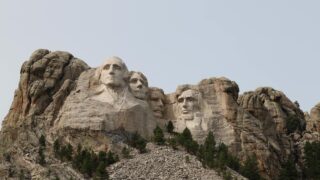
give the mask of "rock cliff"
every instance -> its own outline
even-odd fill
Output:
[[[56,177],[63,179],[73,178],[78,179],[87,179],[69,163],[62,162],[53,154],[54,143],[58,138],[61,142],[70,144],[75,150],[79,143],[84,147],[95,151],[112,151],[120,154],[127,140],[136,132],[146,139],[151,140],[156,125],[164,129],[169,121],[173,122],[175,132],[182,132],[185,128],[189,129],[194,139],[201,145],[209,132],[213,132],[217,142],[226,144],[233,155],[239,158],[242,163],[250,156],[256,156],[261,175],[267,179],[275,179],[278,175],[282,165],[291,154],[297,157],[297,166],[302,164],[303,145],[308,141],[319,141],[320,104],[312,109],[310,115],[304,114],[299,108],[298,104],[293,102],[281,92],[268,87],[259,88],[239,95],[239,87],[235,82],[223,77],[205,79],[194,85],[179,85],[174,93],[165,94],[162,89],[154,87],[148,87],[148,80],[141,72],[130,71],[119,57],[112,57],[96,68],[89,67],[86,63],[67,52],[58,51],[52,52],[48,50],[41,49],[34,52],[29,59],[22,66],[20,74],[20,81],[10,109],[3,122],[0,134],[0,178],[16,178],[22,174],[27,179],[52,179]],[[136,179],[140,177],[148,179],[156,178],[163,179],[221,179],[214,170],[204,169],[192,155],[192,164],[183,163],[186,153],[179,151],[174,151],[167,147],[160,148],[148,143],[149,152],[144,155],[137,155],[129,160],[123,160],[108,168],[111,179]],[[39,164],[39,139],[42,135],[46,137],[45,158],[47,162],[45,166]],[[288,121],[295,121],[299,128],[292,129]]]

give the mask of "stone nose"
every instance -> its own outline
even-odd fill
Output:
[[[114,74],[116,73],[114,72],[115,70],[113,66],[110,66],[109,70],[109,74],[115,75]]]
[[[143,84],[139,79],[137,82],[137,88],[141,89],[143,85]]]
[[[161,99],[160,99],[157,101],[159,106],[161,107],[165,106],[164,105]]]
[[[183,99],[182,106],[182,107],[186,108],[187,107],[187,103],[186,99]]]

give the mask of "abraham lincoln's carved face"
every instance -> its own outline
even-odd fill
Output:
[[[178,106],[181,112],[180,117],[184,119],[191,120],[194,118],[194,111],[195,113],[198,109],[198,98],[197,91],[190,89],[183,91],[178,97],[177,96]]]

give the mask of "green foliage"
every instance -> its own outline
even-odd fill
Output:
[[[309,179],[320,179],[320,142],[311,142],[313,143],[307,142],[304,147],[304,151],[305,155],[304,157],[305,163],[305,174],[308,180]]]
[[[184,147],[187,152],[191,154],[196,155],[198,150],[199,146],[197,142],[193,140],[190,130],[187,128],[185,128],[182,134],[179,134],[177,140],[178,138],[178,143]]]
[[[114,153],[110,151],[107,153],[107,156],[105,160],[107,165],[109,165],[113,164],[118,161],[119,161],[119,159],[118,155],[117,155]],[[103,158],[102,160],[104,160]]]
[[[57,138],[54,142],[53,148],[55,156],[58,157],[58,155],[60,151],[60,147],[61,147],[60,143],[58,139]]]
[[[169,138],[167,141],[170,147],[171,147],[175,150],[179,149],[177,147],[177,142],[175,138]]]
[[[59,153],[59,157],[63,160],[64,159],[68,161],[71,161],[72,159],[73,149],[72,145],[68,143],[66,146],[62,146],[62,147]]]
[[[157,126],[154,130],[153,132],[154,136],[153,138],[156,144],[159,145],[163,145],[165,144],[165,140],[163,132],[161,128]]]
[[[251,156],[247,158],[244,164],[240,169],[240,173],[244,176],[248,178],[250,180],[260,180],[261,178],[259,174],[259,172],[257,160],[255,156]]]
[[[173,133],[174,127],[172,121],[169,121],[166,127],[168,133]]]
[[[131,158],[130,154],[130,150],[126,147],[123,147],[121,152],[122,156],[122,157],[127,159]]]
[[[106,170],[106,167],[118,161],[119,160],[116,154],[115,154],[111,152],[105,153],[107,152],[101,151],[98,154],[98,155],[93,152],[86,149],[82,149],[84,150],[77,151],[77,153],[73,159],[73,167],[77,169],[82,173],[87,175],[90,177],[94,176],[96,178],[103,178],[101,179],[108,177],[108,174]]]
[[[298,173],[296,168],[295,165],[293,158],[294,157],[289,157],[287,161],[282,165],[279,178],[281,180],[294,180],[298,179]]]
[[[44,149],[40,147],[38,151],[39,159],[38,161],[41,166],[42,164],[42,166],[46,164],[44,152],[43,153]]]
[[[96,169],[95,175],[95,179],[108,179],[109,177],[107,170],[106,172],[106,167],[107,167],[106,163],[103,162],[99,162],[99,164]]]
[[[240,164],[238,158],[235,157],[229,153],[228,148],[224,143],[222,143],[218,146],[217,151],[217,167],[221,169],[225,168],[227,166],[232,169],[236,171],[239,171],[240,167]]]
[[[224,172],[223,175],[223,179],[226,180],[233,180],[231,173],[228,171],[226,172]]]
[[[44,135],[41,135],[40,139],[39,137],[39,144],[41,147],[45,147],[46,145],[46,140]]]
[[[201,160],[206,167],[213,168],[215,163],[215,155],[216,151],[215,147],[216,143],[212,132],[210,131],[207,136],[205,140],[205,142],[202,147],[199,148],[199,153],[198,153]]]
[[[5,161],[10,162],[11,160],[11,155],[8,153],[4,153],[3,156],[5,160]]]
[[[69,143],[66,145],[61,145],[58,139],[54,141],[53,149],[55,156],[56,157],[63,161],[70,161],[72,160],[73,148],[71,144]]]
[[[139,150],[140,153],[145,153],[146,151],[146,143],[147,143],[145,139],[140,136],[137,132],[135,132],[129,141],[129,145]]]
[[[301,131],[304,129],[300,123],[300,119],[296,116],[288,116],[290,117],[286,118],[286,124],[287,134],[290,134],[298,130]]]
[[[43,165],[47,164],[46,163],[44,152],[46,145],[46,140],[44,135],[41,135],[40,139],[39,137],[39,142],[38,157],[39,155],[38,163],[43,166]]]

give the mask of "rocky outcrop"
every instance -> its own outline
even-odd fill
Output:
[[[319,132],[320,132],[320,103],[316,105],[316,106],[311,109],[310,114],[310,116],[307,112],[306,115],[307,124],[306,128],[308,131]]]
[[[91,68],[82,61],[69,53],[60,51],[52,52],[42,49],[34,52],[28,61],[24,63],[21,69],[19,86],[15,93],[14,100],[0,132],[0,177],[16,177],[21,172],[26,178],[38,179],[53,178],[69,178],[84,179],[85,177],[73,169],[70,163],[62,163],[53,155],[52,148],[54,141],[58,139],[75,147],[79,144],[96,152],[110,150],[119,153],[132,133],[137,132],[147,139],[151,139],[154,129],[157,125],[164,129],[169,120],[173,122],[176,132],[181,132],[186,128],[190,129],[194,139],[202,144],[210,130],[214,134],[216,141],[228,145],[230,152],[244,162],[248,156],[256,156],[261,173],[265,179],[273,179],[277,177],[282,164],[290,154],[294,154],[300,162],[303,152],[303,145],[308,141],[319,141],[320,104],[311,110],[310,118],[300,110],[298,104],[291,101],[282,92],[266,87],[245,93],[239,96],[239,87],[235,82],[223,77],[204,79],[196,85],[180,85],[174,93],[165,95],[161,88],[148,87],[148,80],[142,73],[135,71],[129,71],[124,62],[119,57],[112,57],[97,68]],[[174,151],[166,147],[159,147],[149,144],[149,153],[142,155],[136,154],[136,158],[125,161],[121,161],[109,168],[111,178],[116,179],[122,178],[131,179],[144,178],[177,179],[189,178],[194,179],[220,179],[215,172],[201,168],[201,164],[192,156],[190,156],[191,163],[183,162],[187,154],[181,151]],[[39,166],[39,139],[41,135],[45,135],[47,146],[45,151],[47,166]],[[299,128],[293,130],[289,128],[288,123],[292,117],[298,122]]]
[[[20,80],[18,89],[15,92],[14,99],[8,114],[3,122],[3,127],[17,127],[22,124],[26,117],[41,115],[46,111],[46,114],[54,116],[58,112],[67,96],[74,87],[75,81],[83,71],[89,68],[83,61],[74,57],[70,53],[61,51],[51,52],[44,49],[39,49],[32,54],[29,60],[23,63],[20,74]]]
[[[263,128],[266,134],[274,134],[274,127],[278,134],[286,133],[286,119],[292,116],[299,117],[301,126],[305,126],[306,123],[304,118],[304,114],[299,108],[297,104],[292,102],[286,97],[284,93],[267,87],[259,88],[256,91],[246,92],[241,96],[240,96],[238,101],[240,105],[263,123]],[[271,131],[268,132],[269,127]]]
[[[175,123],[176,131],[182,132],[185,127],[188,127],[196,140],[202,142],[209,131],[212,131],[217,141],[228,145],[230,150],[243,161],[249,156],[256,155],[262,173],[267,178],[271,178],[271,172],[275,173],[279,172],[280,162],[277,155],[270,146],[273,141],[268,139],[266,135],[264,134],[263,123],[244,108],[239,105],[237,101],[238,97],[239,89],[238,85],[234,82],[226,78],[211,78],[203,80],[197,85],[183,85],[178,87],[176,92],[167,96],[168,102],[166,109],[166,117]]]

